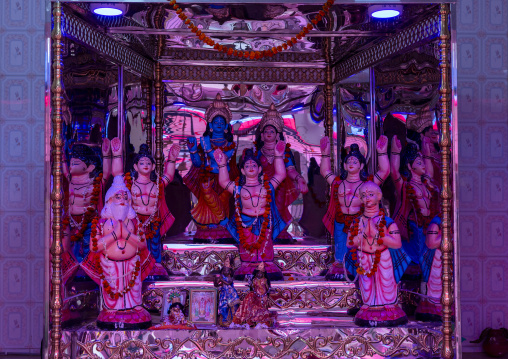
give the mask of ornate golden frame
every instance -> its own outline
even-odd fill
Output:
[[[163,94],[162,79],[185,81],[191,80],[190,75],[204,71],[209,71],[190,66],[186,69],[176,66],[163,66],[158,61],[154,66],[152,62],[95,30],[83,21],[70,14],[64,15],[61,2],[57,1],[52,3],[53,22],[54,26],[51,34],[53,67],[51,91],[51,153],[53,181],[51,195],[52,219],[52,234],[51,257],[52,269],[51,280],[52,288],[50,304],[51,314],[50,357],[56,359],[61,358],[63,354],[61,320],[62,298],[61,288],[62,284],[61,264],[62,248],[63,174],[62,139],[62,97],[63,93],[62,72],[62,44],[63,34],[90,47],[139,73],[149,79],[155,78],[156,110],[156,156],[158,170],[162,170],[162,116]],[[442,200],[443,216],[442,220],[443,236],[442,250],[443,254],[443,338],[441,352],[443,358],[453,358],[454,354],[451,317],[454,301],[451,272],[453,247],[451,228],[452,224],[451,215],[453,196],[451,185],[451,135],[450,130],[451,116],[450,25],[450,4],[440,4],[440,15],[432,16],[391,38],[342,63],[335,65],[335,78],[332,79],[330,60],[325,50],[327,69],[296,68],[292,71],[279,67],[265,67],[249,71],[250,75],[263,75],[263,77],[253,77],[249,76],[248,80],[279,81],[293,81],[295,76],[296,81],[330,84],[373,64],[396,51],[400,51],[439,34],[441,59],[440,67],[441,75],[440,101],[441,111],[441,135],[440,139],[443,167],[442,173],[443,183]],[[344,340],[335,342],[328,338],[314,338],[312,343],[305,344],[314,349],[305,353],[323,355],[318,347],[333,344],[343,349]],[[245,68],[239,69],[235,67],[225,66],[224,72],[233,77],[234,81],[245,81]],[[361,355],[378,353],[371,346],[369,341],[360,336],[354,335],[346,338],[345,341],[359,341],[369,349]],[[92,343],[78,343],[87,353],[94,346],[110,346],[109,341]],[[149,350],[145,343],[128,339],[114,350],[121,350],[133,343]],[[393,342],[396,338],[391,334],[372,339],[377,342]],[[404,340],[419,342],[426,347],[426,337],[415,337],[405,336]],[[330,126],[330,111],[333,111],[333,102],[327,99],[327,126]],[[244,336],[237,340],[247,340],[260,353],[263,343],[256,343]],[[170,344],[177,345],[169,339],[157,342],[157,346],[168,348]],[[276,344],[290,347],[296,339],[288,338],[289,342]],[[225,78],[221,75],[217,78],[210,76],[212,81],[220,81]],[[163,45],[159,40],[159,56]],[[228,343],[227,348],[233,348],[232,343]],[[216,346],[224,343],[216,340]],[[334,353],[343,353],[341,349]],[[219,69],[213,68],[216,73]]]

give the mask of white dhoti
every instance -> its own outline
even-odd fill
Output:
[[[389,249],[386,249],[381,252],[380,262],[378,264],[378,268],[374,275],[370,278],[365,275],[359,275],[359,282],[363,303],[369,306],[376,306],[380,305],[393,304],[397,302],[397,284],[395,280],[392,260]],[[370,253],[366,253],[359,250],[357,252],[359,263],[364,270],[368,272],[372,267],[375,260],[375,255]]]
[[[434,298],[440,299],[442,294],[442,281],[441,277],[442,273],[442,254],[439,248],[435,250],[435,251],[431,269],[429,277],[427,284],[427,296]]]
[[[107,260],[102,254],[100,262],[105,277],[114,293],[120,292],[129,286],[129,282],[133,279],[136,263],[140,257],[137,255],[128,260],[120,261]],[[101,282],[101,288],[103,295],[104,305],[105,309],[112,309],[121,310],[133,308],[142,305],[142,283],[139,273],[135,279],[135,284],[127,293],[117,299],[112,299],[105,290]]]

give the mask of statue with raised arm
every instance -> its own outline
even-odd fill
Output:
[[[116,176],[105,197],[105,205],[101,212],[100,219],[94,219],[91,233],[90,252],[84,262],[83,267],[89,276],[99,285],[102,296],[102,308],[97,320],[97,326],[102,329],[110,330],[119,329],[145,329],[151,327],[151,316],[142,305],[142,281],[149,273],[154,262],[146,246],[144,235],[139,231],[140,227],[134,210],[131,205],[132,198],[122,176]]]
[[[336,176],[331,170],[330,159],[330,145],[328,137],[323,137],[320,142],[322,155],[321,166],[321,174],[330,185],[330,200],[327,212],[322,222],[334,238],[334,253],[335,261],[325,277],[329,280],[345,280],[345,274],[343,268],[344,257],[347,251],[346,245],[347,237],[347,232],[353,220],[361,214],[362,203],[359,196],[360,188],[369,178],[365,156],[361,151],[358,143],[351,143],[348,153],[342,161],[340,168],[340,175]],[[374,183],[381,185],[389,174],[389,163],[387,152],[388,139],[382,135],[377,142],[378,169],[373,178]]]
[[[353,220],[348,236],[347,248],[351,249],[347,253],[345,258],[347,270],[351,273],[358,275],[360,291],[363,303],[354,320],[355,324],[364,327],[388,327],[406,324],[408,319],[405,313],[398,304],[398,289],[397,285],[411,260],[402,249],[401,237],[397,226],[391,218],[385,216],[385,212],[379,205],[383,196],[380,187],[373,182],[367,181],[360,187],[359,193],[363,206],[361,214]]]
[[[426,231],[431,221],[439,212],[439,191],[432,181],[433,173],[433,167],[430,158],[430,154],[421,154],[416,144],[408,143],[403,152],[400,141],[395,135],[392,139],[391,152],[391,174],[397,193],[397,202],[393,218],[399,227],[401,233],[403,248],[415,264],[420,264],[420,259],[424,248]],[[427,151],[430,146],[424,146]]]
[[[220,186],[218,180],[219,168],[214,156],[216,151],[220,150],[227,158],[227,169],[229,173],[229,178],[233,180],[239,175],[234,156],[236,146],[233,140],[232,129],[229,123],[232,119],[232,114],[226,103],[222,101],[221,97],[218,93],[216,99],[208,107],[205,113],[205,119],[207,123],[206,130],[200,140],[200,145],[198,145],[195,137],[188,137],[188,146],[192,162],[192,166],[184,178],[184,182],[197,199],[197,203],[191,212],[192,217],[198,227],[194,237],[194,243],[235,243],[229,232],[219,223],[230,216],[229,210],[231,194]]]
[[[285,146],[284,141],[279,141],[274,150],[274,158],[275,172],[271,178],[264,174],[259,160],[255,155],[252,149],[245,149],[240,161],[241,177],[231,182],[227,169],[226,155],[219,150],[214,154],[219,167],[219,185],[235,196],[235,211],[231,218],[224,219],[221,223],[226,227],[233,237],[239,244],[239,250],[241,265],[235,272],[235,279],[242,279],[253,272],[259,264],[264,261],[268,277],[273,280],[282,280],[283,276],[279,268],[273,263],[274,257],[273,240],[287,225],[282,218],[276,206],[275,195],[276,188],[282,183],[286,176],[286,169],[283,161]]]
[[[175,172],[175,165],[180,149],[179,145],[175,144],[170,147],[166,146],[163,151],[166,159],[162,176],[155,172],[155,161],[147,145],[143,143],[133,161],[133,167],[131,171],[125,174],[124,178],[126,186],[132,192],[132,206],[136,214],[136,218],[139,222],[140,230],[144,235],[146,239],[148,249],[155,260],[156,264],[151,275],[160,276],[167,276],[167,273],[161,264],[162,250],[162,239],[173,223],[174,218],[167,208],[165,197],[165,188],[172,182]],[[112,144],[112,150],[114,155],[121,155],[121,144],[116,142]],[[123,174],[123,170],[113,173],[117,175]]]
[[[271,178],[275,172],[275,165],[274,161],[275,151],[275,147],[278,141],[284,141],[283,131],[284,127],[284,121],[281,114],[277,111],[275,106],[272,102],[269,109],[264,114],[256,130],[256,151],[255,155],[260,162],[266,177]],[[296,169],[294,157],[287,143],[284,153],[284,164],[286,168],[287,177],[276,190],[275,196],[277,208],[283,219],[289,225],[292,219],[289,207],[298,197],[300,193],[304,194],[308,192],[308,187],[304,178]],[[287,228],[280,232],[278,236],[274,238],[274,242],[278,244],[289,244],[294,242],[292,236],[288,233]]]
[[[415,319],[421,321],[437,322],[442,321],[442,307],[441,303],[442,287],[442,261],[441,242],[442,238],[441,223],[441,218],[436,215],[431,221],[426,233],[425,246],[420,261],[422,269],[422,281],[426,283],[426,297],[421,299],[415,312]]]
[[[103,189],[111,173],[111,155],[110,140],[104,139],[102,143],[102,160],[97,153],[99,149],[93,150],[90,144],[77,143],[72,146],[69,162],[64,160],[63,169],[64,177],[68,180],[64,182],[63,244],[64,252],[62,258],[62,269],[63,283],[67,282],[75,273],[89,252],[90,237],[92,221],[102,210]]]

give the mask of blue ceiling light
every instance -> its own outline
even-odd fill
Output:
[[[296,112],[303,110],[304,106],[303,102],[298,104],[294,105],[291,111]]]
[[[126,4],[118,3],[91,3],[90,6],[90,10],[97,15],[106,16],[119,16],[125,14],[127,10],[127,6]]]
[[[377,19],[390,19],[399,16],[402,12],[402,5],[373,5],[371,6],[370,6],[368,11],[370,16]]]
[[[186,105],[185,103],[176,101],[177,102],[173,102],[172,106],[186,106]]]

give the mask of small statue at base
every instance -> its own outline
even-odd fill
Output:
[[[268,311],[269,305],[269,292],[271,285],[267,275],[263,261],[254,272],[251,286],[251,290],[245,297],[235,315],[232,322],[237,325],[244,325],[246,324],[251,327],[260,326],[273,327],[276,321],[276,313]]]
[[[406,324],[408,319],[405,313],[398,304],[398,291],[397,284],[410,262],[410,259],[402,249],[401,237],[397,226],[392,219],[385,216],[384,210],[379,208],[379,204],[382,198],[382,192],[378,185],[369,181],[361,186],[359,193],[365,209],[362,214],[354,220],[348,233],[348,241],[347,245],[350,250],[346,255],[346,266],[349,272],[359,274],[359,285],[362,298],[364,304],[356,315],[354,321],[356,325],[364,327],[391,327]]]
[[[106,194],[105,200],[106,204],[102,211],[100,220],[94,219],[91,236],[90,252],[83,262],[82,267],[92,279],[100,286],[103,302],[103,307],[97,320],[97,326],[101,329],[109,330],[122,329],[145,329],[151,327],[151,315],[142,307],[142,281],[148,274],[154,265],[154,261],[147,248],[145,239],[138,232],[139,224],[136,219],[136,214],[131,205],[132,198],[130,192],[125,185],[122,176],[116,176],[111,187]]]
[[[161,319],[161,323],[151,328],[151,330],[174,329],[183,329],[185,330],[196,329],[196,326],[189,321],[185,316],[184,311],[184,307],[180,301],[180,296],[179,292],[175,292],[167,298],[171,299],[172,303],[168,310],[168,313]]]
[[[441,243],[441,218],[437,216],[432,219],[428,228],[425,243],[425,247],[420,261],[422,269],[422,281],[426,282],[426,292],[427,298],[423,298],[419,303],[415,313],[415,319],[421,321],[438,322],[442,321],[442,307],[441,303],[442,287],[442,253],[440,249]]]
[[[222,269],[219,277],[215,278],[214,285],[219,288],[218,320],[218,325],[225,327],[229,326],[232,322],[234,316],[241,302],[233,282],[234,271],[231,265],[230,257],[228,256],[225,261],[224,267]]]

